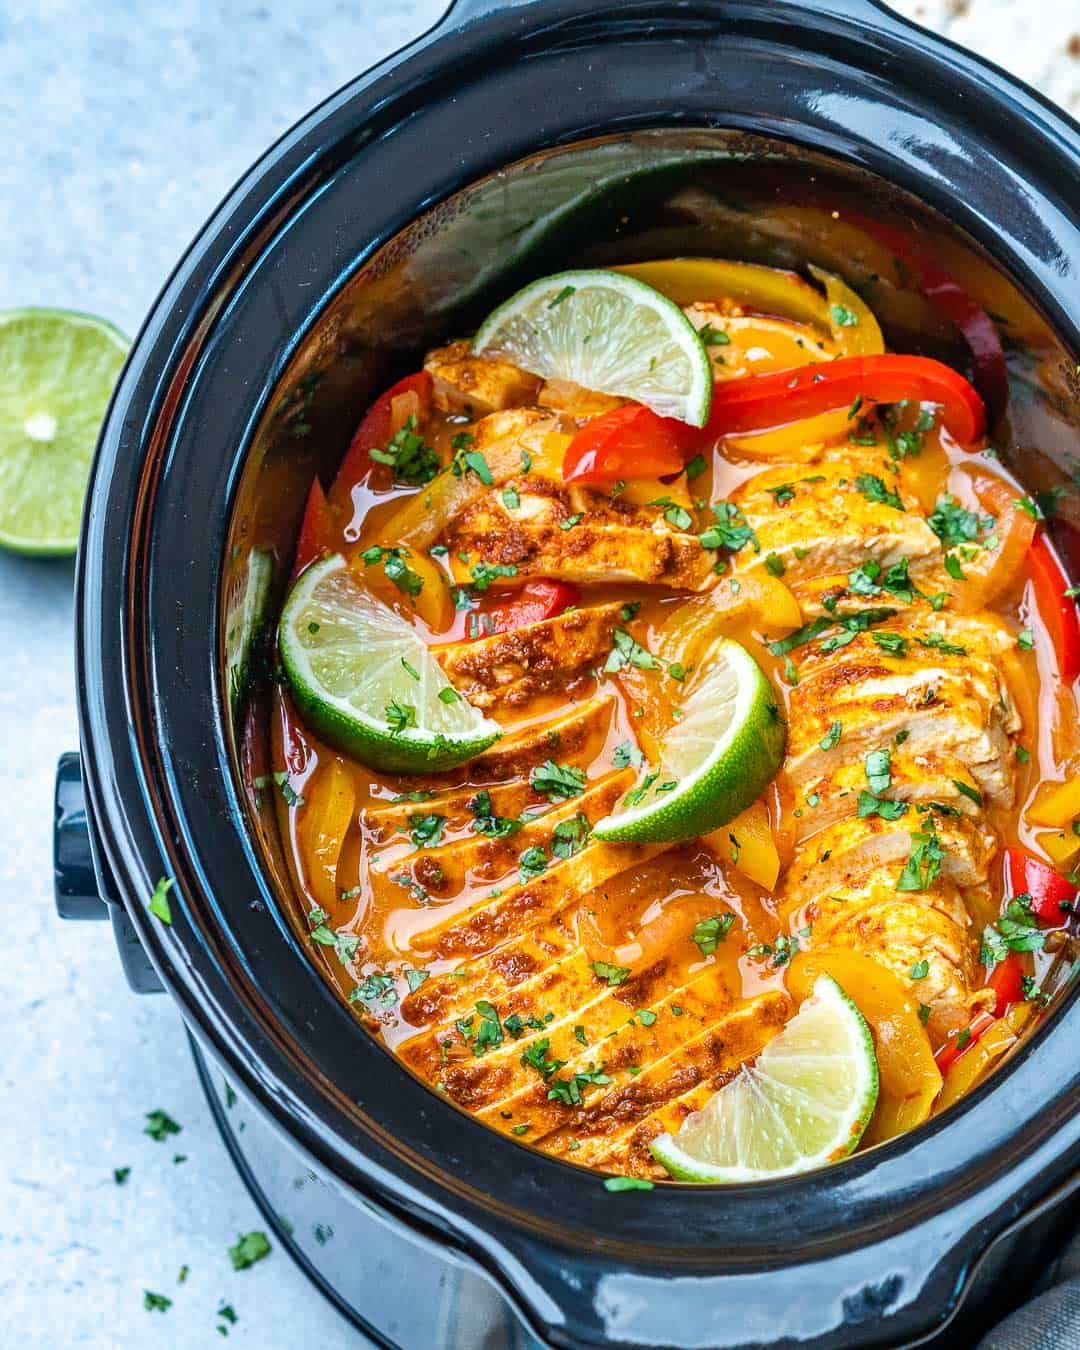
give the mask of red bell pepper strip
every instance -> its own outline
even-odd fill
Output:
[[[421,371],[403,378],[388,389],[373,402],[358,426],[331,489],[330,498],[335,505],[341,505],[351,497],[352,490],[367,474],[372,466],[371,449],[385,449],[392,436],[392,406],[394,398],[415,391],[419,400],[422,417],[430,410],[432,394],[432,377],[427,371]]]
[[[297,544],[293,567],[294,578],[318,556],[331,551],[333,532],[333,516],[319,478],[315,476],[308,496]]]
[[[1028,557],[1028,570],[1040,616],[1052,640],[1062,678],[1071,682],[1080,674],[1080,623],[1075,599],[1066,593],[1072,584],[1041,530],[1034,539]]]
[[[995,965],[985,985],[994,991],[996,999],[993,1011],[997,1016],[1001,1016],[1010,1004],[1022,1001],[1024,996],[1022,982],[1025,971],[1019,953],[1010,951],[1004,960]]]
[[[995,1017],[988,1012],[984,1011],[977,1014],[968,1026],[951,1035],[936,1053],[935,1058],[939,1070],[944,1076],[955,1061],[971,1047],[995,1022]]]
[[[481,638],[497,632],[508,632],[520,627],[555,617],[570,607],[581,604],[581,594],[577,587],[570,583],[546,579],[537,579],[526,583],[511,593],[488,601],[480,609],[480,621],[468,627],[469,637]]]
[[[576,434],[565,454],[562,471],[563,481],[583,483],[608,483],[623,479],[663,477],[681,472],[689,450],[702,433],[674,419],[663,418],[639,404],[629,404],[591,420]]]
[[[886,354],[873,356],[847,357],[785,371],[718,382],[714,387],[712,409],[706,431],[710,437],[751,432],[793,422],[852,405],[857,397],[880,403],[892,403],[907,399],[941,406],[944,425],[957,442],[968,447],[980,437],[985,427],[985,411],[981,398],[968,381],[945,364],[926,357]]]
[[[1054,927],[1060,927],[1074,907],[1080,893],[1075,886],[1048,864],[1030,855],[1019,847],[1008,847],[1005,851],[1004,879],[1007,895],[1027,894],[1031,897],[1030,910],[1042,923]]]

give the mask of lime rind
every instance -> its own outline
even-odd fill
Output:
[[[412,627],[355,581],[344,558],[337,554],[306,570],[292,588],[279,623],[279,644],[282,663],[294,697],[306,721],[324,740],[382,772],[438,772],[464,762],[490,746],[502,731],[459,695],[448,702],[444,691],[453,689],[436,661]],[[411,711],[416,725],[392,725],[387,712],[395,705]]]
[[[677,305],[643,282],[608,270],[581,270],[558,273],[531,283],[494,310],[475,333],[473,350],[501,355],[542,378],[567,380],[593,391],[630,398],[660,414],[700,427],[708,421],[713,384],[710,360],[697,331]]]
[[[728,1184],[773,1179],[812,1170],[843,1158],[855,1150],[876,1107],[880,1079],[871,1032],[859,1009],[831,977],[822,975],[795,1017],[767,1044],[753,1065],[744,1065],[737,1076],[684,1121],[677,1135],[663,1134],[650,1145],[653,1155],[676,1180]]]
[[[70,554],[77,547],[86,483],[98,433],[129,348],[128,339],[107,321],[87,314],[58,309],[24,308],[0,312],[0,546],[25,554],[51,556]]]
[[[597,822],[592,833],[602,840],[628,842],[675,842],[704,835],[733,819],[760,796],[781,766],[787,734],[771,685],[751,655],[738,642],[719,638],[700,665],[700,675],[690,687],[682,707],[683,719],[674,723],[663,742],[659,767],[650,770],[653,781],[641,802],[615,811]]]
[[[252,652],[265,616],[270,594],[273,568],[271,555],[265,550],[254,548],[234,573],[226,602],[225,636],[226,682],[230,706],[234,713],[248,685]]]

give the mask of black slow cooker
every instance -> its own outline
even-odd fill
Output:
[[[611,5],[562,0],[497,5],[461,0],[434,30],[330,99],[272,148],[224,202],[176,269],[136,341],[98,445],[78,564],[77,649],[82,755],[61,764],[57,816],[58,903],[65,916],[110,915],[135,989],[167,988],[195,1037],[222,1126],[278,1233],[349,1315],[385,1344],[428,1346],[692,1347],[965,1345],[1004,1306],[1028,1293],[1080,1179],[1080,1008],[1074,993],[1000,1073],[960,1105],[912,1134],[814,1175],[753,1186],[608,1193],[596,1177],[494,1134],[424,1087],[362,1031],[315,965],[289,917],[287,876],[272,817],[241,785],[265,751],[259,702],[273,673],[258,641],[289,565],[299,510],[313,471],[331,472],[366,401],[434,341],[464,332],[511,286],[559,267],[695,253],[841,271],[876,307],[892,347],[946,356],[979,382],[995,413],[994,440],[1036,488],[1079,446],[1080,230],[1074,218],[1080,163],[1078,127],[1011,78],[865,0],[627,0]],[[932,258],[956,292],[994,324],[1009,374],[995,373],[945,286],[929,284],[911,257]],[[158,877],[176,878],[170,928],[147,913]]]

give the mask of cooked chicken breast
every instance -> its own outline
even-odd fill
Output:
[[[610,503],[593,494],[588,508],[573,510],[568,494],[531,475],[512,484],[513,495],[491,493],[469,505],[458,517],[448,539],[455,576],[464,583],[477,562],[515,567],[519,576],[542,576],[585,584],[635,582],[689,590],[700,589],[711,582],[715,555],[703,548],[696,534],[671,528],[658,511],[651,521],[642,511],[623,517],[611,509]]]
[[[784,568],[785,581],[792,586],[817,577],[850,572],[871,558],[885,569],[906,559],[912,577],[917,579],[930,564],[940,562],[940,543],[913,501],[902,493],[896,480],[876,458],[866,461],[846,457],[807,465],[770,469],[751,478],[730,495],[758,536],[762,555],[777,555]],[[748,549],[737,557],[737,565],[752,562]]]
[[[541,380],[509,362],[490,356],[473,356],[470,341],[460,341],[429,352],[423,367],[432,375],[434,406],[441,411],[475,417],[535,402]]]
[[[798,669],[798,697],[792,701],[786,774],[797,789],[870,751],[902,744],[907,754],[945,752],[965,766],[981,792],[993,803],[1008,806],[1014,797],[1015,759],[1009,737],[1020,725],[995,659],[1009,635],[986,620],[929,615],[905,627],[888,620],[865,632],[838,631],[844,645],[830,648],[828,636],[791,652]]]
[[[610,604],[568,611],[552,619],[488,637],[433,649],[447,676],[461,694],[475,706],[487,709],[520,707],[538,695],[556,689],[573,692],[574,686],[603,663],[612,646],[614,629],[619,623],[620,604]]]

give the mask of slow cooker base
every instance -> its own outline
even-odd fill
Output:
[[[366,1339],[368,1345],[405,1350],[542,1350],[494,1285],[475,1266],[316,1175],[270,1125],[229,1087],[191,1040],[191,1047],[200,1079],[219,1130],[244,1183],[253,1196],[276,1240],[317,1288]],[[1037,1221],[991,1250],[977,1275],[954,1322],[925,1346],[930,1350],[969,1350],[992,1325],[1050,1281],[1058,1252],[1080,1217],[1080,1205],[1069,1205]]]
[[[285,1250],[319,1291],[358,1329],[357,1344],[404,1350],[541,1350],[540,1344],[529,1334],[494,1285],[471,1264],[411,1231],[354,1195],[347,1195],[309,1169],[285,1140],[237,1095],[189,1038],[199,1077],[220,1133],[243,1181],[259,1207],[280,1248]]]

